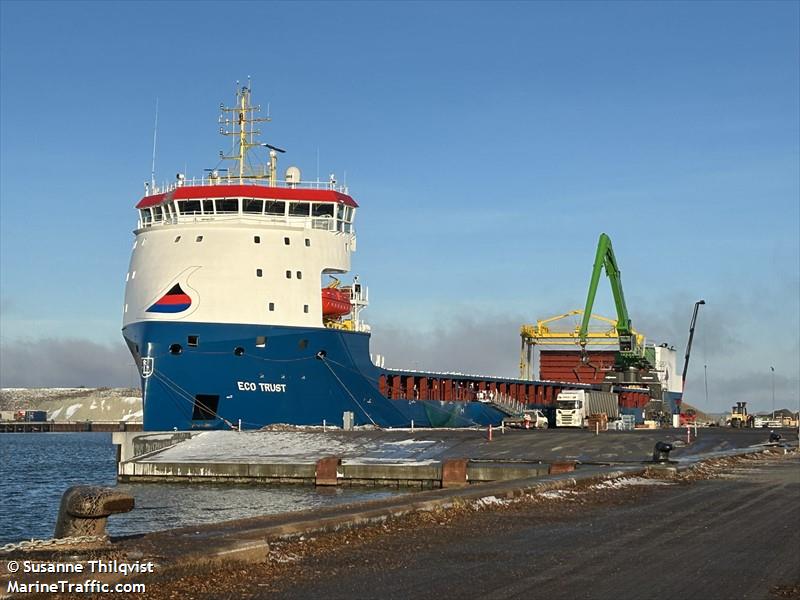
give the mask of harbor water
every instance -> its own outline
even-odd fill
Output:
[[[25,539],[51,538],[61,496],[68,486],[83,484],[117,487],[135,497],[136,508],[130,513],[110,517],[108,528],[110,535],[127,535],[253,516],[279,513],[381,498],[403,492],[391,489],[320,488],[297,486],[153,483],[116,484],[116,447],[111,443],[111,433],[21,433],[0,435],[0,545]]]

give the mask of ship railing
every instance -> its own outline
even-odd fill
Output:
[[[155,221],[149,221],[145,223],[138,221],[138,229],[162,225],[195,224],[216,223],[271,224],[298,228],[347,233],[355,233],[352,224],[329,217],[295,217],[238,213],[209,215],[175,215]]]
[[[217,185],[254,185],[266,187],[273,187],[295,189],[330,190],[345,194],[349,193],[347,185],[337,185],[335,181],[327,180],[308,180],[297,182],[282,180],[277,180],[273,183],[267,178],[261,176],[257,177],[216,176],[209,175],[200,177],[183,178],[170,182],[148,187],[147,193],[154,194],[171,192],[180,187],[212,186]]]

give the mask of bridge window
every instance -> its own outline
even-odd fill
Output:
[[[156,222],[161,222],[163,219],[163,207],[161,206],[157,206],[152,209],[153,211],[153,221]]]
[[[215,201],[216,205],[216,210],[217,214],[221,213],[225,213],[230,214],[239,212],[239,199],[235,198],[233,199],[218,199]]]
[[[142,223],[145,227],[152,223],[152,213],[150,208],[140,210]]]
[[[289,216],[306,217],[310,216],[310,204],[306,202],[289,202]]]
[[[284,201],[272,200],[266,200],[264,208],[264,214],[269,215],[278,215],[282,216],[285,215],[286,206]]]
[[[312,206],[312,216],[317,217],[334,217],[334,203],[314,203]]]
[[[243,199],[243,212],[246,213],[258,214],[262,214],[263,211],[264,201],[260,199]]]
[[[214,200],[202,200],[203,213],[209,215],[214,215]]]
[[[201,200],[179,200],[177,203],[180,214],[185,215],[197,215],[201,214]]]

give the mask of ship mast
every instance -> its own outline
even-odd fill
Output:
[[[220,109],[222,113],[219,118],[220,127],[219,131],[221,135],[234,137],[234,149],[238,144],[238,150],[236,154],[226,155],[220,150],[220,159],[237,161],[238,178],[240,185],[245,178],[252,179],[261,179],[270,178],[270,185],[275,185],[277,169],[277,152],[284,151],[267,144],[257,143],[256,138],[262,132],[254,127],[256,123],[271,121],[270,117],[256,117],[255,113],[259,113],[262,107],[250,105],[251,88],[248,79],[248,85],[238,88],[236,94],[236,107],[227,107],[220,103]],[[257,173],[247,167],[246,157],[249,150],[261,146],[270,148],[270,158],[269,173]],[[228,178],[236,177],[229,173]]]

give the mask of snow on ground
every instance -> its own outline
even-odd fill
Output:
[[[624,478],[611,479],[600,482],[591,486],[590,489],[618,489],[631,486],[656,486],[673,485],[672,483],[659,480],[642,478],[643,477],[622,477]]]
[[[70,419],[83,405],[82,403],[77,403],[79,404],[75,404],[71,405],[66,409],[65,416],[66,419]]]
[[[538,492],[538,496],[547,499],[566,499],[576,495],[577,492],[570,490],[552,490],[539,493]]]
[[[510,504],[516,500],[510,499],[502,499],[495,496],[486,496],[488,497],[481,498],[474,502],[473,505],[476,508],[481,508],[493,506],[505,506]]]
[[[131,413],[123,415],[121,419],[123,421],[133,420],[136,421],[143,419],[143,410],[138,410],[138,411]]]
[[[358,438],[343,440],[321,432],[287,431],[265,431],[247,432],[225,431],[211,431],[201,433],[154,456],[148,458],[148,462],[225,462],[266,463],[301,463],[314,462],[325,456],[341,456],[345,464],[389,463],[394,464],[430,464],[434,461],[427,456],[428,451],[440,442],[420,440],[403,440],[393,441]]]

